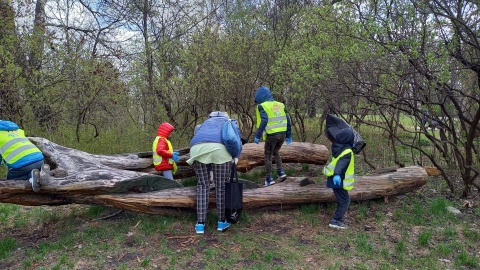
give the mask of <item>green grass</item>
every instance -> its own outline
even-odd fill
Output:
[[[428,244],[432,236],[432,233],[429,229],[428,231],[422,232],[420,234],[418,240],[418,244],[421,246],[428,246]]]
[[[451,260],[450,268],[473,269],[478,265],[478,259],[473,253],[479,239],[478,230],[467,220],[479,218],[473,214],[465,219],[450,219],[448,212],[442,210],[441,205],[446,206],[453,203],[437,198],[428,198],[421,196],[406,196],[386,204],[380,201],[353,202],[347,216],[353,221],[349,230],[343,231],[332,230],[326,226],[336,207],[335,203],[303,205],[294,210],[276,211],[244,211],[241,222],[224,233],[216,233],[216,211],[209,211],[206,236],[193,235],[194,213],[178,216],[160,216],[122,212],[113,218],[103,220],[98,217],[110,215],[114,209],[87,206],[73,209],[74,215],[68,211],[57,213],[55,220],[48,214],[53,207],[28,208],[20,214],[21,207],[9,213],[8,217],[23,218],[28,225],[35,219],[39,227],[55,225],[48,240],[32,246],[21,245],[12,237],[3,238],[0,243],[2,259],[19,256],[21,268],[52,269],[72,269],[81,262],[88,264],[87,268],[152,269],[160,267],[164,269],[230,269],[234,266],[239,269],[338,269],[425,269],[426,262],[434,268],[444,269],[445,265],[438,259]],[[424,215],[420,223],[413,222],[410,216],[419,214]],[[374,227],[374,231],[363,231],[364,223]],[[14,252],[19,248],[26,250],[23,255]],[[8,205],[0,204],[5,209],[16,209]],[[56,259],[48,262],[43,259],[50,256]],[[338,260],[339,256],[351,258],[349,260]],[[382,211],[393,211],[397,214],[386,214]],[[419,257],[417,251],[424,255]],[[456,240],[461,236],[463,240]]]
[[[11,237],[7,237],[9,236],[2,238],[0,238],[0,259],[2,259],[7,258],[10,254],[17,246],[16,240]]]
[[[479,259],[477,254],[480,231],[474,224],[480,224],[480,208],[475,208],[458,218],[446,210],[449,205],[461,209],[461,202],[454,199],[446,199],[442,194],[447,189],[441,180],[435,179],[419,191],[392,198],[388,203],[381,200],[371,200],[351,203],[346,217],[351,221],[350,230],[340,231],[330,229],[327,225],[336,208],[336,203],[306,204],[291,210],[266,209],[262,210],[244,210],[240,222],[223,234],[216,231],[216,210],[208,212],[207,233],[203,236],[194,235],[193,228],[196,218],[195,213],[183,213],[177,216],[168,216],[141,214],[125,211],[115,214],[118,210],[102,206],[29,207],[0,203],[0,266],[16,269],[237,269],[427,269],[458,269],[478,269]],[[114,132],[105,132],[89,146],[84,144],[90,137],[84,135],[78,144],[71,129],[47,138],[60,144],[89,152],[101,154],[149,151],[155,130],[145,132],[134,129],[120,136]],[[377,143],[379,130],[375,128],[362,129],[362,134],[378,167],[393,166],[388,145],[383,142]],[[324,181],[320,167],[306,164],[299,164],[295,169],[287,166],[286,173],[293,176],[311,175],[316,182]],[[247,173],[241,173],[238,177],[256,182],[264,180],[265,170],[260,167]],[[400,159],[408,164],[412,150],[399,146]],[[368,173],[370,169],[358,159],[358,174]],[[194,177],[181,180],[183,186],[196,186],[196,181]],[[429,147],[431,143],[422,137],[418,145]],[[316,127],[310,130],[312,138],[318,132]],[[138,138],[139,145],[131,143],[131,138]],[[183,144],[172,141],[174,148]],[[117,139],[117,144],[113,147],[110,142]],[[408,138],[409,134],[399,134]],[[439,259],[451,261],[446,263]]]

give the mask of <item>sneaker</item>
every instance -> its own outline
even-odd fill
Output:
[[[33,169],[31,173],[31,178],[29,180],[30,184],[31,183],[33,191],[36,192],[38,192],[40,189],[40,182],[39,184],[40,178],[40,173],[38,169]]]
[[[275,184],[275,180],[274,182],[272,176],[267,176],[265,179],[264,185],[265,187]]]
[[[329,224],[329,228],[330,227],[338,229],[346,229],[349,227],[343,223],[343,222],[335,220],[334,218]]]
[[[48,184],[50,180],[50,166],[47,164],[43,164],[41,168],[40,175],[40,183],[43,185]]]
[[[277,170],[277,173],[279,181],[282,182],[286,180],[287,176],[283,170]]]
[[[231,224],[229,222],[225,221],[224,222],[218,221],[218,223],[217,230],[220,231],[224,232],[225,231],[229,228]]]
[[[203,224],[197,223],[195,226],[196,233],[199,234],[204,234],[205,225]]]

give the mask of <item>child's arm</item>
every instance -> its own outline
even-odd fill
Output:
[[[335,167],[334,175],[338,175],[343,179],[345,178],[345,174],[350,162],[352,155],[352,153],[348,153],[339,159]]]
[[[169,152],[168,145],[164,138],[160,138],[157,145],[156,152],[159,155],[165,158],[171,158],[173,153]]]

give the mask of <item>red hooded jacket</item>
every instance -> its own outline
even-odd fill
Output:
[[[170,134],[174,129],[174,127],[169,123],[165,122],[161,124],[160,125],[157,132],[157,137],[160,137],[157,144],[155,152],[162,157],[162,160],[160,164],[155,166],[155,170],[160,171],[169,170],[173,170],[173,164],[169,164],[169,159],[172,158],[172,154],[173,152],[169,150],[168,141],[168,139],[167,139]]]

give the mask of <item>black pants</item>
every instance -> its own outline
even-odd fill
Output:
[[[350,203],[350,199],[348,191],[347,191],[342,188],[333,188],[334,193],[337,200],[337,208],[333,218],[334,219],[338,221],[342,221],[346,212],[348,209]]]
[[[284,142],[286,138],[286,134],[284,133],[282,134],[277,134],[267,135],[265,143],[264,154],[266,176],[272,176],[272,155],[275,159],[275,163],[278,171],[282,169],[282,160],[279,151]]]

